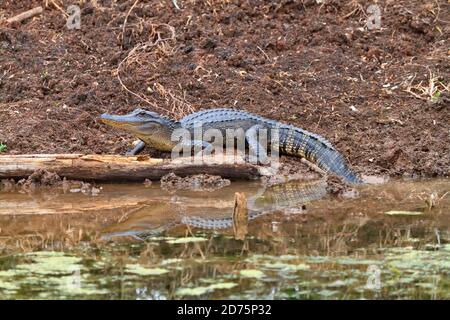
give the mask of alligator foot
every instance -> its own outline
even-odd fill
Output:
[[[145,146],[145,143],[143,141],[139,140],[138,141],[133,149],[130,150],[125,153],[126,156],[133,156],[137,154],[143,150]]]

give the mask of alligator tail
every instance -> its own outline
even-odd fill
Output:
[[[318,165],[328,172],[332,172],[344,178],[345,181],[354,184],[361,184],[362,182],[360,178],[348,167],[345,160],[341,154],[338,151],[334,150],[331,152],[327,152],[323,151],[322,155],[319,156],[317,161]]]
[[[302,129],[290,126],[286,126],[281,128],[279,132],[280,146],[280,152],[285,154],[303,157],[315,164],[326,172],[335,174],[343,178],[346,182],[354,184],[359,184],[363,182],[360,179],[348,166],[344,158],[332,145],[329,141],[319,135],[307,131]]]

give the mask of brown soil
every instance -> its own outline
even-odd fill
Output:
[[[255,0],[178,1],[183,10],[175,10],[171,1],[122,1],[100,1],[51,0],[42,14],[21,23],[7,25],[3,20],[45,2],[40,0],[3,0],[0,5],[0,72],[0,142],[7,145],[6,153],[123,153],[131,143],[131,137],[111,129],[99,122],[98,117],[102,112],[123,113],[139,106],[171,116],[181,116],[193,110],[221,107],[234,107],[293,124],[322,135],[332,141],[359,173],[413,176],[448,176],[450,172],[449,34],[450,4],[447,0],[393,0],[378,1],[382,13],[381,30],[367,30],[365,9],[375,1],[302,0],[263,1]],[[81,30],[67,30],[65,16],[52,3],[64,8],[75,2],[82,7]],[[431,102],[433,93],[437,101]]]

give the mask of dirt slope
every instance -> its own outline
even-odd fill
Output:
[[[234,107],[293,124],[323,135],[334,143],[358,172],[411,176],[448,176],[450,172],[450,106],[449,97],[450,75],[450,5],[447,0],[395,1],[378,1],[382,16],[380,30],[369,30],[366,26],[368,1],[303,0],[297,1],[178,0],[181,11],[175,9],[171,1],[56,1],[62,9],[73,3],[81,6],[81,30],[67,30],[65,16],[50,2],[41,15],[19,24],[0,23],[0,142],[7,145],[6,153],[49,153],[54,152],[117,153],[125,151],[132,139],[101,124],[97,117],[104,112],[126,112],[140,106],[172,116],[180,116],[190,111],[218,107]],[[0,21],[38,5],[44,5],[44,1],[7,0],[0,3]]]

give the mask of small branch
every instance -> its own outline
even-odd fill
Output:
[[[268,61],[271,61],[270,57],[268,55],[261,47],[257,46],[257,50],[258,48],[263,54]]]
[[[38,7],[37,7],[19,14],[11,18],[7,19],[7,23],[21,22],[22,21],[37,15],[43,12],[43,8],[40,6]]]
[[[70,15],[65,11],[64,10],[61,6],[60,6],[53,0],[51,0],[51,2],[56,9],[59,10],[66,18]]]
[[[172,2],[174,6],[177,10],[181,10],[177,3],[177,0],[172,0]]]
[[[124,39],[125,33],[126,25],[129,17],[132,11],[137,4],[138,4],[139,0],[136,0],[127,13],[125,18],[124,21],[122,29],[122,44]]]

